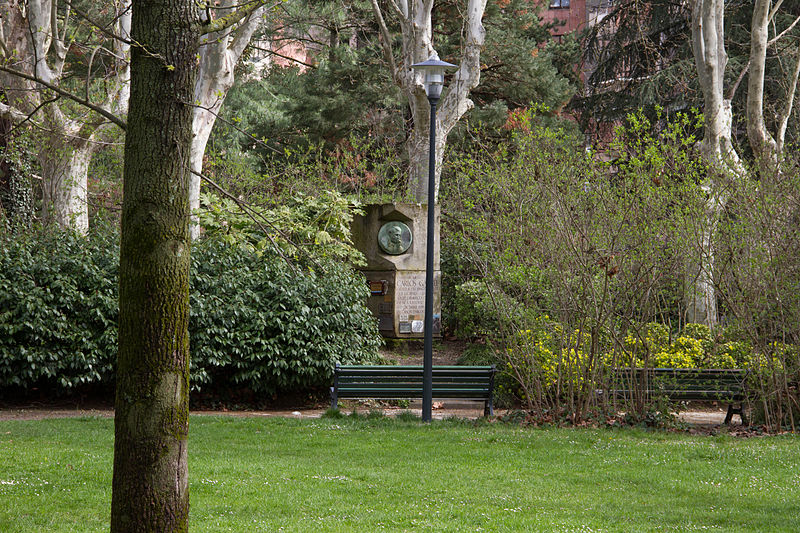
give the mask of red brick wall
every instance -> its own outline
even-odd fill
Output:
[[[550,7],[554,0],[535,0],[541,5],[543,5],[540,15],[543,20],[547,22],[559,21],[565,24],[552,28],[551,33],[555,36],[560,36],[568,34],[574,31],[583,29],[586,24],[587,19],[586,10],[586,0],[555,0],[555,2],[562,3],[568,3],[570,7]]]

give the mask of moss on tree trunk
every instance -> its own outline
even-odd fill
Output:
[[[131,92],[125,151],[122,227],[119,276],[120,292],[119,345],[115,423],[115,445],[111,523],[112,532],[153,531],[187,531],[189,510],[187,458],[189,371],[188,319],[189,311],[188,285],[190,258],[188,191],[192,109],[199,25],[193,0],[133,0]]]

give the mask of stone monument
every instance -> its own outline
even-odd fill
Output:
[[[384,337],[395,338],[422,338],[424,333],[424,322],[427,232],[427,205],[396,203],[364,206],[365,215],[354,217],[352,232],[354,244],[366,257],[367,264],[362,270],[370,287],[371,295],[368,301],[368,308],[379,318],[379,330]],[[436,221],[434,232],[434,298],[433,335],[439,337],[441,330],[441,278],[439,248],[439,206],[435,213]]]

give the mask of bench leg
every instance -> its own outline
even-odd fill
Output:
[[[485,417],[492,416],[494,416],[492,399],[491,397],[485,402],[484,415]]]
[[[733,414],[739,414],[742,424],[746,426],[747,424],[747,419],[744,413],[744,405],[742,404],[737,408],[734,407],[733,404],[729,404],[727,413],[724,422],[727,426],[731,423]]]
[[[331,403],[331,409],[338,409],[338,396],[334,387],[330,387]]]

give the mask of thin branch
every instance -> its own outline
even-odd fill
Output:
[[[24,115],[24,119],[15,124],[13,128],[8,132],[8,136],[9,135],[26,124],[27,122],[31,122],[35,127],[42,127],[34,121],[33,117],[40,109],[46,105],[56,102],[61,97],[57,95],[53,97],[53,98],[41,101],[28,115],[20,114]],[[0,108],[3,104],[0,104]]]
[[[374,13],[377,19],[382,39],[382,47],[385,58],[391,70],[392,77],[396,82],[399,81],[397,69],[394,59],[391,44],[392,42],[391,37],[380,7],[378,4],[377,0],[371,0]]]
[[[91,72],[93,64],[94,59],[96,54],[100,48],[99,45],[93,49],[88,62],[86,79],[85,96],[86,101],[90,101],[90,92]]]
[[[259,218],[290,244],[297,250],[308,258],[313,264],[319,268],[320,266],[310,254],[300,246],[292,241],[290,237],[270,221],[260,212],[254,209],[247,203],[230,193],[209,177],[192,169],[191,172],[213,187],[217,191],[237,204],[242,211],[252,220],[269,240],[278,254],[296,272],[296,268],[292,261],[282,253],[279,246],[272,236],[270,231],[259,221]]]
[[[408,16],[407,11],[403,11],[398,5],[395,0],[389,0],[389,4],[394,12],[398,17],[398,18],[402,20]],[[407,6],[407,2],[403,4]]]
[[[71,0],[65,0],[68,5],[78,14],[78,16],[86,21],[95,28],[109,37],[129,45],[134,45],[133,41],[127,39],[108,30],[79,9],[73,6]],[[123,14],[121,13],[117,13],[117,18]],[[131,9],[129,5],[125,10]]]
[[[317,65],[311,64],[289,56],[287,56],[273,50],[260,47],[252,45],[252,49],[264,52],[271,55],[274,55],[283,59],[297,63],[311,69],[315,69],[318,68]]]
[[[227,15],[213,21],[201,27],[200,34],[203,35],[220,31],[231,27],[258,9],[266,4],[266,0],[254,0],[249,6],[243,7]],[[274,7],[279,4],[275,4]]]
[[[747,73],[749,69],[750,65],[750,59],[742,70],[739,76],[729,91],[728,100],[733,100],[734,95],[743,79]]]
[[[772,39],[767,42],[767,46],[771,46],[794,28],[800,21],[800,15],[792,22],[793,23],[782,32]]]
[[[45,81],[35,76],[32,76],[23,72],[0,65],[0,71],[2,71],[39,84],[96,112],[111,122],[115,124],[123,130],[126,130],[126,122],[107,110],[73,94],[55,85]]]
[[[61,42],[66,42],[66,38],[69,24],[69,20],[71,13],[72,5],[67,1],[67,6],[66,11],[64,17],[64,24],[62,34],[60,38]]]
[[[773,21],[777,13],[783,2],[783,0],[777,0],[771,11],[768,16],[768,20]]]
[[[226,119],[216,112],[210,107],[204,106],[197,103],[188,103],[184,102],[185,104],[202,109],[209,112],[215,116],[215,120],[220,121],[240,133],[250,138],[255,143],[266,149],[271,150],[276,153],[283,153],[278,150],[270,146],[260,139],[239,127],[233,122]]]
[[[789,119],[793,106],[795,98],[798,81],[800,77],[800,48],[799,46],[796,53],[797,57],[791,83],[788,92],[784,112],[780,119],[778,131],[778,141],[780,145],[779,149],[782,151]]]

